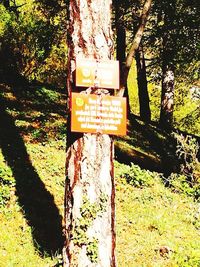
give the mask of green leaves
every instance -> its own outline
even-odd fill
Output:
[[[138,187],[140,188],[153,185],[154,183],[154,177],[158,175],[158,174],[151,172],[147,170],[142,170],[139,166],[132,163],[129,169],[124,172],[121,176],[124,177],[129,184],[135,186],[133,187]]]
[[[4,36],[4,34],[6,31],[9,25],[11,19],[11,15],[10,14],[2,4],[0,4],[0,38]]]

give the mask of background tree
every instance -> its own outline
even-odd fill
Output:
[[[137,71],[137,78],[138,92],[139,106],[140,118],[145,121],[150,121],[151,119],[150,101],[148,91],[148,87],[147,74],[146,67],[145,50],[144,48],[145,44],[144,39],[145,41],[147,26],[146,24],[144,33],[142,34],[142,38],[138,47],[135,53],[135,59]],[[135,3],[135,7],[132,11],[132,21],[131,38],[135,38],[134,37],[139,27],[142,22],[142,13],[143,5],[144,5],[143,1],[139,1],[138,3]],[[151,8],[151,5],[148,7]],[[151,14],[149,14],[148,19],[150,15]]]
[[[139,1],[130,1],[126,2],[117,0],[115,2],[115,14],[116,38],[116,42],[117,58],[120,62],[121,77],[120,78],[121,89],[118,95],[125,95],[128,100],[128,110],[130,114],[129,97],[127,83],[128,75],[136,53],[139,47],[143,34],[149,12],[151,5],[151,1],[145,1],[144,3]],[[137,56],[136,61],[137,59],[138,74],[137,78],[138,82],[139,99],[140,107],[140,114],[142,119],[149,120],[150,118],[150,114],[149,101],[147,87],[147,81],[145,71],[146,71],[144,57],[143,61]],[[140,49],[136,55],[142,54],[142,50]],[[126,38],[126,30],[129,34],[128,38]],[[126,57],[126,50],[130,50],[128,51]],[[126,39],[130,41],[126,43]],[[129,42],[132,45],[128,45]],[[142,4],[142,8],[140,7]]]
[[[151,112],[149,102],[150,102],[149,98],[148,89],[147,76],[146,69],[146,65],[144,52],[142,44],[141,43],[135,54],[136,63],[137,67],[137,74],[138,92],[139,100],[140,112],[140,116],[142,120],[146,121],[150,121],[151,119]]]
[[[199,54],[198,41],[199,32],[198,28],[199,22],[199,6],[196,0],[192,1],[183,0],[181,1],[158,1],[160,0],[154,2],[152,9],[152,15],[149,19],[148,30],[149,31],[148,35],[145,39],[145,46],[149,56],[149,63],[147,67],[147,74],[155,86],[162,83],[161,105],[162,104],[159,121],[162,127],[172,128],[174,119],[174,110],[173,106],[182,103],[178,103],[179,99],[177,96],[182,94],[183,87],[183,83],[188,85],[188,88],[192,87],[195,82],[198,78],[198,60]],[[167,73],[171,75],[171,79],[167,79]],[[176,89],[174,91],[174,81],[176,85]]]
[[[50,83],[59,86],[64,86],[66,79],[65,71],[67,58],[66,33],[66,22],[64,19],[66,16],[66,9],[64,1],[55,1],[58,3],[53,7],[49,3],[29,0],[23,1],[20,0],[16,1],[9,1],[9,5],[4,2],[0,3],[0,7],[3,11],[0,15],[0,21],[3,20],[5,23],[5,11],[7,15],[7,22],[4,26],[0,23],[0,30],[2,25],[2,34],[0,34],[0,61],[5,63],[0,66],[1,78],[8,81],[15,81],[20,80],[22,83],[22,78],[31,81],[36,80],[41,82]]]
[[[161,101],[160,124],[161,127],[167,129],[171,129],[172,125],[173,117],[174,95],[175,63],[174,65],[175,54],[174,56],[175,51],[174,47],[176,46],[175,31],[175,25],[174,21],[176,9],[175,8],[175,2],[173,1],[163,3],[163,17],[164,17],[163,21],[164,25],[163,25],[162,48],[162,86]]]
[[[65,266],[116,266],[115,261],[115,237],[114,224],[115,220],[113,162],[113,142],[110,136],[103,134],[73,134],[68,126],[68,144],[66,168],[67,177],[66,184],[65,209],[65,231],[66,239],[64,251],[64,256]],[[111,1],[105,0],[80,1],[71,0],[69,8],[70,12],[68,36],[69,58],[67,86],[69,98],[72,92],[77,90],[74,83],[75,62],[77,58],[85,57],[100,60],[108,60],[113,58],[113,46],[110,15],[111,9]],[[107,90],[95,89],[91,92],[101,95],[110,93]],[[87,89],[84,93],[89,93],[91,89]],[[68,120],[70,126],[70,117]]]

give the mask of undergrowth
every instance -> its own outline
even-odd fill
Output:
[[[200,218],[200,206],[198,202],[194,201],[193,197],[188,197],[186,193],[182,194],[173,191],[172,188],[166,187],[160,174],[146,171],[143,172],[147,174],[147,179],[145,182],[145,176],[139,174],[139,178],[135,176],[138,171],[138,166],[133,165],[129,166],[115,162],[117,198],[116,206],[117,216],[117,246],[118,262],[119,266],[126,267],[148,266],[149,267],[166,267],[170,266],[175,267],[179,266],[190,267],[198,267],[200,263],[200,243],[199,234],[200,226],[199,222]],[[128,174],[130,181],[141,179],[142,176],[142,186],[137,183],[131,182],[131,185],[126,178]],[[130,168],[133,175],[130,178],[129,173]],[[140,170],[139,173],[144,171]]]

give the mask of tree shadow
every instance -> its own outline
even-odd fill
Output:
[[[130,136],[135,136],[136,138],[125,141],[132,146],[138,146],[142,148],[146,153],[142,153],[138,151],[134,151],[134,149],[129,153],[130,157],[127,157],[127,153],[123,155],[120,148],[119,154],[121,155],[122,161],[126,160],[138,164],[142,168],[151,170],[161,172],[168,177],[172,172],[176,172],[179,168],[179,163],[177,159],[176,152],[176,141],[174,137],[169,133],[163,130],[158,127],[159,125],[153,122],[150,123],[146,123],[136,116],[131,114],[130,121],[129,132]],[[154,152],[155,156],[151,157],[151,152]],[[115,151],[118,152],[118,149]]]
[[[41,180],[32,164],[26,149],[25,145],[13,118],[6,111],[4,99],[0,97],[0,146],[5,159],[7,163],[11,168],[16,181],[16,193],[18,197],[18,201],[23,211],[28,223],[31,227],[34,244],[38,251],[43,255],[47,253],[51,255],[59,251],[63,247],[62,224],[62,218],[54,201],[53,197],[46,189],[44,184]]]

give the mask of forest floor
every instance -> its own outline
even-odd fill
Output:
[[[1,185],[0,194],[0,267],[45,267],[62,266],[62,256],[61,251],[63,243],[62,230],[63,225],[66,145],[66,91],[39,85],[29,85],[21,87],[14,87],[4,84],[0,84],[0,181]],[[119,267],[200,267],[200,205],[193,197],[185,194],[173,187],[166,187],[166,178],[169,173],[175,170],[176,165],[173,153],[174,148],[173,141],[167,133],[163,133],[155,124],[147,125],[136,118],[132,117],[129,124],[127,136],[120,138],[115,138],[115,172],[116,194],[116,221],[117,243],[116,253]],[[143,186],[136,186],[135,182],[130,183],[126,177],[133,170],[138,172],[139,182],[143,181]]]

